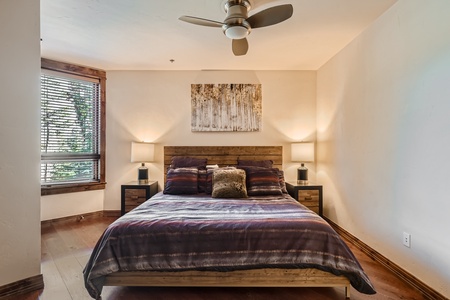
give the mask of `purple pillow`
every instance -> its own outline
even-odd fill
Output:
[[[256,167],[247,166],[243,167],[238,167],[246,171],[246,177],[247,193],[249,196],[272,195],[282,195],[282,191],[280,186],[279,171],[277,168],[270,168]]]
[[[198,168],[178,168],[176,169],[169,169],[166,178],[166,182],[165,187],[163,193],[166,194],[173,194],[177,195],[182,194],[198,194]]]
[[[171,168],[175,169],[178,168],[186,168],[195,167],[199,169],[206,169],[207,162],[206,158],[187,157],[179,156],[173,156],[171,162]]]
[[[272,168],[273,164],[273,161],[271,160],[244,160],[238,159],[238,166],[252,166],[257,167]]]
[[[201,193],[205,193],[207,188],[207,170],[205,169],[202,169],[198,170],[198,192]]]
[[[278,171],[279,183],[282,193],[286,193],[287,194],[288,192],[286,187],[284,175],[284,171],[282,170],[277,169]]]

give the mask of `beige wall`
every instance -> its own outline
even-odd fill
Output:
[[[448,215],[450,211],[450,161],[448,157],[450,150],[450,28],[448,20],[450,0],[401,0],[383,15],[362,34],[320,69],[317,76],[317,122],[318,154],[317,175],[318,181],[324,184],[325,198],[324,214],[381,253],[445,296],[450,297],[450,219]],[[402,232],[411,233],[411,249],[402,245]]]
[[[130,151],[131,141],[148,141],[157,143],[155,158],[157,162],[148,165],[150,179],[158,180],[161,186],[163,179],[163,145],[284,145],[284,156],[290,156],[290,142],[305,139],[315,141],[315,107],[316,73],[309,71],[255,71],[218,72],[208,71],[112,71],[107,73],[108,80],[107,85],[107,179],[108,185],[105,195],[105,209],[110,210],[120,209],[120,185],[132,180],[136,180],[138,164],[130,162]],[[262,111],[263,109],[262,130],[258,132],[221,132],[217,133],[191,132],[190,125],[190,88],[192,83],[261,83],[263,96]],[[285,169],[287,178],[294,179],[297,166],[289,162],[289,157],[285,158]],[[311,165],[311,177],[315,177],[315,167]]]
[[[105,191],[103,190],[97,190],[95,191],[91,191],[72,193],[44,196],[41,197],[41,220],[48,220],[61,218],[69,216],[80,215],[90,212],[103,211],[103,206]]]
[[[101,210],[120,210],[120,185],[137,179],[138,164],[130,162],[130,149],[132,141],[147,141],[157,143],[154,163],[148,164],[150,180],[158,180],[161,188],[163,181],[163,145],[283,145],[285,158],[284,167],[288,179],[295,179],[297,165],[290,162],[290,142],[304,140],[315,141],[316,114],[315,110],[316,72],[309,71],[136,71],[107,71],[107,165],[107,186],[105,191],[98,191],[42,197],[42,220],[51,219]],[[190,88],[192,83],[262,83],[263,101],[262,107],[263,111],[262,130],[258,132],[231,132],[208,133],[190,132]],[[315,164],[309,164],[310,177],[313,181],[315,177]]]
[[[1,22],[0,31],[1,48],[0,57],[0,163],[0,286],[40,274],[40,208],[39,197],[40,193],[39,170],[40,153],[39,148],[40,106],[39,102],[40,94],[40,44],[39,1],[15,0],[1,0],[0,5],[0,18]]]

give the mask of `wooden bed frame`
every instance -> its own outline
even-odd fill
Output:
[[[165,286],[184,287],[188,286],[197,287],[345,287],[345,298],[350,298],[350,281],[344,276],[337,276],[327,272],[311,268],[307,269],[288,269],[266,268],[264,269],[242,270],[226,272],[202,271],[161,272],[157,271],[135,272],[117,272],[106,276],[104,285],[109,286]],[[172,156],[188,156],[208,159],[208,164],[217,164],[221,166],[237,165],[237,159],[254,160],[264,160],[269,159],[274,162],[274,167],[282,168],[282,146],[164,146],[164,171],[169,168]]]

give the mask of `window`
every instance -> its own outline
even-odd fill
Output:
[[[104,189],[105,185],[105,86],[106,76],[104,71],[50,60],[42,58],[41,63],[41,180],[41,195],[47,195],[100,189]]]

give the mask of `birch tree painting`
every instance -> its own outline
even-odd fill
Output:
[[[261,126],[262,108],[262,93],[260,84],[191,84],[191,131],[259,131]]]

